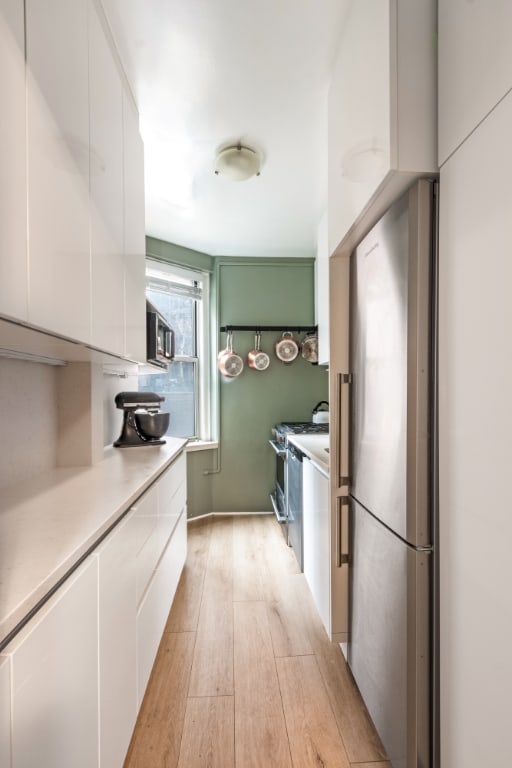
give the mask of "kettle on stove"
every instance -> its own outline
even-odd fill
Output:
[[[312,419],[313,423],[318,424],[324,424],[329,423],[329,403],[326,401],[321,401],[313,408]],[[322,406],[327,406],[327,408],[322,409]]]

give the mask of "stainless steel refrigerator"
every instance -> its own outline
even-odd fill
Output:
[[[349,664],[393,768],[428,768],[436,764],[436,498],[436,210],[437,184],[422,179],[387,212],[351,255],[350,342],[352,385],[351,461],[351,548]]]

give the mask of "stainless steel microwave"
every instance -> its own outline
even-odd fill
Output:
[[[167,369],[169,363],[174,359],[175,351],[175,336],[173,330],[164,317],[151,302],[146,301],[147,339],[147,361],[164,369]]]

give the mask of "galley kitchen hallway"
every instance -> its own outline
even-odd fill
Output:
[[[125,768],[278,768],[390,768],[338,646],[329,642],[291,549],[287,547],[273,515],[206,518],[189,524],[188,558],[168,620],[125,763]]]

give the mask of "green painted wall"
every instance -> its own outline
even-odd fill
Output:
[[[262,336],[262,347],[271,357],[270,367],[264,372],[253,371],[246,364],[239,378],[228,379],[221,376],[213,364],[213,377],[218,389],[220,450],[195,451],[187,454],[188,480],[188,513],[190,517],[216,512],[247,512],[271,510],[269,495],[274,486],[275,468],[275,455],[268,444],[272,426],[281,421],[310,420],[314,405],[328,397],[328,374],[325,368],[309,364],[300,357],[290,365],[285,365],[276,358],[273,351],[274,343],[281,335],[277,332],[264,332]],[[217,258],[152,238],[147,238],[147,253],[177,264],[211,271],[213,339],[221,350],[226,347],[226,334],[214,332],[223,325],[314,325],[314,259],[255,259]],[[254,345],[254,335],[248,332],[234,333],[234,349],[245,358]]]
[[[271,363],[267,371],[257,372],[245,366],[242,374],[234,380],[219,376],[221,456],[221,472],[212,475],[212,511],[221,512],[271,510],[269,494],[274,485],[275,455],[268,444],[272,426],[280,421],[310,420],[313,407],[328,395],[328,375],[325,368],[309,364],[301,358],[286,366],[276,358],[273,352],[274,343],[281,335],[277,332],[265,332],[262,336],[262,349],[271,355]],[[219,310],[219,326],[261,324],[314,325],[314,260],[235,260],[221,259],[216,264]],[[253,333],[239,332],[234,334],[234,349],[244,357],[254,345]],[[219,334],[219,349],[226,346],[226,334]]]

